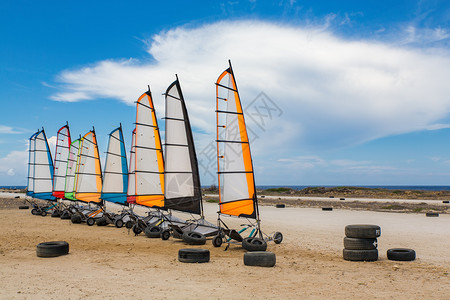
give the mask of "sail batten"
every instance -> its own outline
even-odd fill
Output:
[[[203,215],[200,183],[197,160],[192,132],[186,107],[180,84],[177,78],[168,88],[165,94],[165,102],[166,106],[165,113],[165,163],[165,204],[166,208],[197,214]]]
[[[135,198],[136,203],[144,206],[160,208],[164,208],[164,161],[160,136],[157,120],[150,91],[141,95],[137,101],[136,112],[136,120],[134,154],[134,182],[135,186],[134,191],[134,195],[128,195]]]
[[[127,203],[128,173],[126,153],[122,129],[121,125],[109,134],[109,140],[105,165],[101,197],[104,200],[124,205],[128,204]]]
[[[219,195],[219,201],[220,213],[229,215],[252,218],[257,218],[257,208],[254,175],[249,143],[244,116],[236,82],[230,62],[230,67],[221,74],[216,83],[216,99],[217,143]]]

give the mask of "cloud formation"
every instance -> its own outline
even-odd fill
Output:
[[[114,98],[131,105],[146,88],[147,84],[151,86],[159,116],[163,115],[163,99],[160,95],[173,80],[175,72],[179,75],[193,126],[199,131],[214,139],[215,125],[215,92],[214,83],[217,77],[227,66],[227,59],[232,60],[244,107],[263,91],[283,112],[281,117],[272,119],[264,129],[264,139],[259,140],[256,152],[262,148],[267,155],[274,144],[283,146],[279,151],[289,154],[298,149],[329,149],[354,145],[382,137],[422,130],[445,128],[449,125],[440,123],[450,114],[450,84],[450,58],[446,50],[438,49],[411,48],[374,41],[347,40],[333,34],[329,27],[305,28],[255,21],[234,21],[209,24],[194,28],[180,27],[155,35],[148,42],[149,61],[130,59],[117,61],[107,60],[76,70],[64,70],[58,77],[60,91],[51,96],[56,101],[72,101],[93,100],[97,98]],[[448,35],[443,31],[436,31],[432,38],[441,38]],[[258,126],[248,117],[250,127]]]

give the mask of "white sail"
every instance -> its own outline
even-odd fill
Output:
[[[71,144],[70,133],[68,125],[64,125],[66,126],[61,127],[57,135],[57,139],[55,155],[54,172],[53,192],[53,196],[60,198],[64,198],[65,187],[66,181],[66,177],[68,161],[70,144]]]
[[[76,170],[79,151],[80,145],[80,139],[76,139],[78,140],[73,141],[70,146],[69,153],[67,168],[66,174],[65,193],[65,198],[71,199],[72,200],[76,200],[73,198],[73,194],[75,190]]]
[[[42,199],[55,200],[52,196],[53,184],[53,162],[47,140],[44,130],[40,130],[35,139],[34,162],[34,176],[33,197],[42,198]]]
[[[136,130],[133,130],[132,135],[132,140],[130,152],[130,159],[129,170],[128,181],[127,198],[127,202],[132,204],[136,203],[135,194],[136,194],[135,189],[135,138]]]
[[[28,167],[27,194],[28,196],[32,196],[34,192],[34,175],[35,155],[35,145],[36,135],[40,132],[37,132],[31,136],[29,140],[29,158]]]

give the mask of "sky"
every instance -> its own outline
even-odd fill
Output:
[[[201,182],[204,186],[217,183],[215,153],[215,81],[231,59],[247,122],[253,157],[256,185],[450,185],[450,4],[446,1],[195,1],[46,1],[5,0],[0,2],[0,185],[26,185],[29,137],[39,128],[44,127],[53,152],[57,130],[68,121],[72,137],[79,137],[95,127],[101,155],[104,160],[109,133],[122,123],[128,151],[135,119],[135,101],[150,85],[163,138],[164,134],[164,92],[178,74],[191,121],[200,168]]]

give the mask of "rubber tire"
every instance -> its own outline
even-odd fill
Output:
[[[445,200],[441,202],[444,203],[448,203],[446,204],[450,203],[450,201],[449,200]]]
[[[275,244],[280,244],[283,240],[283,234],[280,232],[275,232],[273,236],[273,237]]]
[[[68,211],[64,211],[61,215],[60,218],[63,220],[67,220],[71,219],[71,216],[69,212]]]
[[[127,229],[131,229],[133,226],[133,222],[129,221],[128,220],[125,224],[125,226]]]
[[[142,229],[137,225],[139,224],[135,224],[132,226],[132,230],[133,232],[136,236],[140,234],[141,232],[142,234]]]
[[[248,252],[244,254],[244,265],[250,266],[271,267],[275,266],[276,262],[276,256],[273,252],[265,251],[257,251],[255,252]]]
[[[343,249],[343,256],[344,260],[353,261],[374,261],[378,260],[378,251],[377,249],[369,250],[355,250]]]
[[[167,240],[169,239],[171,235],[171,231],[169,229],[165,229],[161,231],[160,236],[162,240]]]
[[[200,249],[194,248],[196,249],[180,249],[178,253],[178,259],[180,262],[187,263],[205,263],[210,261],[210,251],[207,249]]]
[[[347,225],[345,228],[345,233],[346,237],[355,238],[376,238],[380,236],[381,234],[381,229],[380,227],[376,225],[359,224],[357,225]]]
[[[47,216],[47,212],[45,211],[43,211],[39,214],[43,217]]]
[[[322,211],[331,211],[334,209],[331,207],[322,207]]]
[[[160,238],[161,236],[161,228],[158,226],[149,226],[145,228],[144,233],[148,238]]]
[[[97,226],[107,226],[108,224],[106,217],[103,216],[103,217],[98,218],[96,222],[97,224]]]
[[[51,217],[56,218],[60,217],[61,215],[59,211],[55,210],[51,215]]]
[[[122,228],[124,224],[124,223],[122,219],[118,219],[114,221],[114,224],[116,228]]]
[[[267,245],[266,241],[260,238],[254,237],[246,237],[248,238],[244,238],[242,242],[242,246],[245,250],[250,251],[266,251],[267,247]]]
[[[22,206],[17,207],[20,209],[29,209],[29,206],[24,205]]]
[[[340,200],[345,200],[345,198],[340,198]]]
[[[55,241],[51,242],[44,242],[37,245],[36,250],[36,255],[39,257],[55,257],[68,254],[69,252],[69,245],[67,242],[63,241]]]
[[[95,225],[95,219],[91,217],[88,217],[86,221],[86,223],[88,226],[92,226]]]
[[[411,261],[415,260],[416,256],[416,252],[412,249],[402,248],[393,248],[387,250],[387,257],[389,260],[400,261]]]
[[[351,238],[345,237],[344,240],[344,248],[350,250],[370,250],[377,249],[377,239],[369,239]]]
[[[34,215],[38,215],[39,214],[37,209],[35,208],[34,208],[31,210],[31,214]]]
[[[192,231],[187,231],[183,232],[182,238],[184,242],[190,245],[202,245],[206,244],[206,236],[200,233]]]
[[[439,217],[439,213],[433,212],[429,212],[425,214],[427,215],[425,216],[430,217]]]
[[[80,224],[82,220],[80,215],[76,214],[73,214],[70,219],[72,220],[70,221],[74,224]]]
[[[276,208],[285,208],[285,204],[276,204]]]
[[[212,240],[212,243],[214,247],[221,247],[222,243],[223,243],[223,239],[220,235],[216,235]]]

